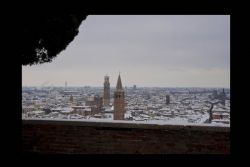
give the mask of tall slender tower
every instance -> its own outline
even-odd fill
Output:
[[[124,91],[122,87],[122,84],[120,74],[119,75],[116,87],[116,89],[114,93],[114,120],[124,120],[125,106],[125,101],[124,103],[125,98],[124,95]]]
[[[103,103],[104,107],[109,106],[110,102],[110,89],[109,76],[106,75],[104,78],[104,86],[103,99]]]
[[[66,91],[67,87],[67,81],[65,81],[65,88],[64,88]]]
[[[166,95],[166,104],[169,105],[170,101],[170,95]]]

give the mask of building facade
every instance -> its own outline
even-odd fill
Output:
[[[91,106],[91,110],[93,114],[96,114],[101,112],[103,105],[103,100],[99,95],[95,95],[92,97],[90,97],[86,100],[85,105],[87,106]]]

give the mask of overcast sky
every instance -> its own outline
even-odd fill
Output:
[[[179,16],[163,15],[116,15],[90,15],[81,25],[79,29],[79,33],[69,45],[66,50],[62,51],[51,63],[46,63],[41,65],[27,66],[22,66],[22,82],[23,86],[40,86],[46,82],[55,86],[64,86],[66,80],[69,86],[103,86],[104,77],[107,73],[110,77],[110,85],[115,87],[120,70],[123,86],[131,86],[135,84],[138,86],[161,87],[230,87],[230,15],[216,15],[210,16],[202,15],[198,16],[192,15]]]

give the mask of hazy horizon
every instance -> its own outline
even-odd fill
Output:
[[[66,49],[59,54],[52,62],[39,65],[27,66],[22,66],[22,86],[40,86],[44,84],[56,86],[64,86],[66,80],[69,87],[83,87],[85,86],[98,87],[103,87],[104,77],[107,73],[110,77],[110,86],[115,87],[120,70],[123,87],[124,86],[130,87],[136,85],[139,87],[171,87],[175,88],[182,87],[219,88],[230,88],[230,15],[224,15],[151,15],[134,15],[89,15],[85,21],[83,21],[79,29],[79,33]]]

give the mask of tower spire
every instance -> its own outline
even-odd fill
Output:
[[[116,89],[119,90],[123,90],[122,85],[120,74],[120,73],[119,71],[118,81],[117,82]]]

